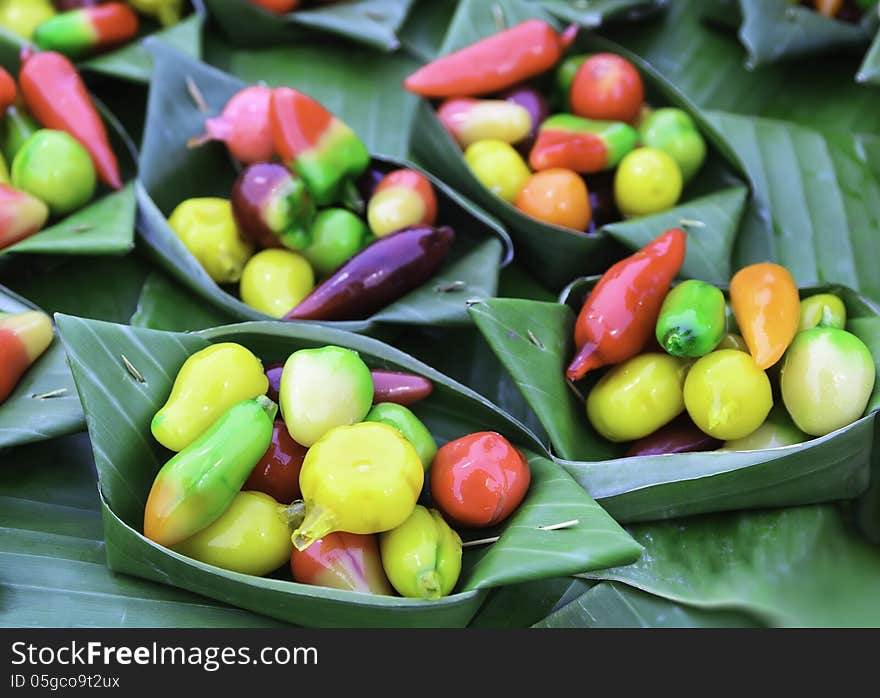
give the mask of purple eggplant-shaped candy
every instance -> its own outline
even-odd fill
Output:
[[[418,225],[402,229],[379,239],[353,257],[323,282],[307,297],[286,315],[286,319],[319,320],[352,320],[363,319],[419,286],[432,276],[447,257],[454,239],[452,228]]]
[[[653,433],[632,443],[625,454],[625,457],[655,455],[674,453],[696,452],[714,450],[722,445],[721,441],[703,433],[686,415],[682,415]]]
[[[549,114],[548,104],[544,96],[536,89],[525,84],[511,89],[501,94],[500,98],[524,107],[528,112],[531,118],[531,128],[528,135],[514,147],[527,158],[535,141],[539,127]]]
[[[232,195],[233,213],[241,233],[256,244],[263,247],[285,247],[295,250],[301,250],[307,247],[311,241],[311,227],[316,214],[314,201],[304,181],[281,164],[274,163],[258,163],[245,167],[234,184]]]

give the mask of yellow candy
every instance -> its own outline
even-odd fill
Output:
[[[242,301],[252,307],[276,318],[281,318],[303,300],[314,289],[314,273],[309,263],[303,256],[287,250],[279,249],[266,249],[254,255],[245,265],[240,282],[240,293]]]
[[[680,168],[674,159],[663,151],[656,148],[641,147],[632,151],[625,156],[618,166],[614,181],[614,193],[616,203],[621,213],[626,216],[639,216],[661,212],[673,207],[677,202],[682,190],[683,180]]]
[[[230,201],[220,198],[191,198],[178,205],[168,220],[169,226],[198,261],[213,280],[219,283],[233,283],[240,280],[244,266],[253,253],[253,246],[244,240],[240,234],[234,218]]]
[[[42,23],[55,15],[56,11],[50,0],[0,0],[0,25],[11,32],[29,41],[32,40],[35,29]]]
[[[532,174],[522,158],[512,146],[500,140],[484,140],[471,144],[465,152],[465,159],[476,177],[484,186],[509,203],[514,203],[519,193]]]
[[[214,421],[234,405],[245,400],[264,395],[268,388],[268,380],[259,359],[247,349],[239,344],[226,342],[212,345],[190,356],[180,368],[167,401],[154,417],[151,423],[151,431],[158,442],[173,451],[181,451],[212,425]]]
[[[374,422],[363,422],[349,426],[341,426],[330,430],[308,450],[300,474],[300,486],[306,508],[305,521],[292,537],[297,550],[305,550],[316,540],[334,531],[365,534],[387,531],[403,524],[413,512],[424,481],[424,471],[416,449],[394,427]]]

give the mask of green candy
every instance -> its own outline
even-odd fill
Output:
[[[875,379],[875,364],[869,349],[858,337],[844,330],[830,327],[817,327],[798,333],[785,353],[781,368],[781,389],[783,401],[796,426],[804,432],[813,436],[822,436],[854,422],[863,415],[872,392]]]
[[[24,110],[12,105],[7,110],[6,114],[0,121],[0,148],[7,162],[11,163],[25,142],[40,129],[39,124]]]
[[[804,442],[810,438],[795,426],[785,409],[775,405],[764,422],[755,432],[743,438],[725,442],[719,450],[726,451],[748,451],[784,447]]]
[[[308,260],[319,275],[329,275],[362,249],[365,238],[369,235],[368,227],[362,219],[348,210],[340,208],[332,208],[319,212],[311,228],[311,243],[302,253]]]
[[[702,166],[706,155],[706,144],[690,115],[680,109],[670,107],[657,109],[648,114],[639,126],[638,131],[641,142],[644,146],[656,148],[665,152],[673,158],[680,167],[684,181],[690,180]]]
[[[716,287],[700,280],[687,280],[671,290],[662,304],[656,327],[656,338],[665,351],[673,356],[694,358],[704,356],[713,350],[721,341],[726,331],[725,300],[722,292]]]
[[[844,330],[846,323],[846,307],[840,298],[832,294],[825,293],[814,295],[802,300],[800,304],[800,317],[798,331],[804,331],[816,327],[831,327]]]
[[[78,209],[91,200],[96,186],[96,172],[90,156],[83,146],[66,132],[44,129],[36,132],[23,144],[12,164],[12,182],[14,187],[26,192],[43,201],[49,208],[52,215],[59,216]]]
[[[589,58],[590,54],[583,54],[567,57],[558,67],[555,74],[555,99],[562,110],[565,111],[570,111],[569,93],[575,77],[582,64]]]
[[[407,407],[394,403],[378,403],[373,407],[363,421],[384,423],[396,429],[412,444],[418,454],[424,469],[428,470],[438,449],[435,440],[425,425]]]

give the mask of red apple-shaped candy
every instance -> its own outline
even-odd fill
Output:
[[[307,584],[381,595],[393,595],[393,591],[383,569],[376,535],[363,535],[344,532],[333,532],[314,542],[304,552],[294,549],[291,558],[291,570],[294,581]]]

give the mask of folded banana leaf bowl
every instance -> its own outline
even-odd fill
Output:
[[[599,276],[577,280],[564,290],[558,303],[498,298],[472,304],[470,311],[479,330],[515,380],[549,436],[556,461],[620,522],[657,520],[718,511],[798,505],[856,498],[868,488],[877,411],[880,407],[880,381],[876,382],[863,417],[829,434],[788,446],[746,451],[710,451],[643,456],[621,457],[624,449],[599,436],[589,424],[584,403],[585,392],[576,390],[565,378],[565,369],[574,354],[573,331],[575,317]],[[801,288],[801,299],[819,293],[834,293],[844,301],[848,315],[846,329],[860,338],[871,351],[876,366],[880,366],[880,306],[844,286],[826,285]],[[587,378],[587,386],[598,377]]]
[[[799,3],[788,0],[712,0],[703,7],[703,17],[707,22],[737,31],[739,39],[747,52],[747,66],[751,68],[793,58],[836,51],[864,52],[880,25],[876,6],[861,11],[856,2],[844,3],[837,16],[824,16],[808,3]]]
[[[222,143],[208,143],[195,148],[186,146],[190,138],[204,133],[206,118],[221,112],[229,98],[245,86],[238,80],[155,42],[150,42],[155,62],[155,75],[150,89],[146,130],[141,151],[138,194],[140,238],[157,261],[173,277],[233,320],[267,320],[273,318],[239,300],[236,287],[225,288],[215,283],[168,225],[167,218],[179,203],[191,197],[216,196],[229,199],[238,171]],[[512,246],[504,227],[437,179],[428,175],[438,200],[437,226],[448,225],[456,234],[447,258],[432,277],[415,289],[371,315],[357,320],[319,322],[358,332],[373,332],[382,327],[421,325],[468,325],[466,303],[469,298],[495,294],[499,267],[511,258]],[[382,172],[413,165],[374,154],[371,167]]]
[[[320,326],[271,322],[249,322],[190,333],[171,333],[61,315],[56,318],[85,413],[97,467],[108,565],[113,570],[169,584],[296,624],[311,626],[465,626],[493,587],[627,564],[637,559],[642,548],[559,466],[548,458],[531,432],[476,393],[378,340]],[[412,407],[440,443],[479,430],[496,430],[524,448],[529,457],[532,479],[525,501],[499,529],[472,531],[471,538],[500,535],[496,542],[467,550],[463,573],[452,595],[432,601],[342,591],[292,582],[286,568],[267,578],[239,574],[198,562],[153,543],[141,534],[146,499],[157,471],[171,455],[152,438],[149,421],[167,399],[175,376],[187,357],[212,343],[232,341],[246,346],[264,362],[283,360],[295,350],[333,344],[355,350],[370,367],[405,371],[429,378],[435,386],[431,396]],[[565,529],[543,531],[539,527],[566,522]]]
[[[28,367],[11,394],[0,405],[0,450],[11,447],[50,439],[83,430],[85,425],[82,410],[60,341],[56,335],[52,342],[42,355]],[[32,303],[0,285],[0,314],[16,314],[40,309]]]
[[[137,170],[137,149],[123,125],[116,117],[94,94],[90,94],[92,101],[103,119],[110,143],[117,159],[122,180],[129,183],[116,192],[99,183],[91,200],[79,209],[63,216],[52,216],[40,231],[0,250],[0,266],[11,261],[19,254],[60,255],[121,255],[133,250],[136,205],[133,181]],[[17,79],[20,63],[18,52],[0,51],[0,64]],[[6,164],[11,168],[12,162]]]
[[[747,188],[743,186],[723,141],[694,105],[646,62],[619,46],[581,29],[560,62],[570,55],[601,52],[615,53],[627,59],[639,70],[645,85],[647,103],[654,107],[675,106],[690,114],[707,144],[707,156],[702,168],[685,187],[676,207],[652,215],[622,220],[612,206],[603,206],[607,221],[597,217],[586,233],[542,222],[527,215],[486,188],[475,176],[466,162],[461,148],[443,126],[436,113],[437,105],[425,99],[420,100],[413,127],[411,149],[417,161],[505,223],[515,243],[517,255],[544,284],[557,290],[577,276],[601,272],[631,249],[637,249],[654,237],[653,231],[667,227],[693,224],[689,231],[706,229],[712,233],[700,236],[705,253],[697,268],[687,270],[688,275],[721,283],[729,278],[728,262],[739,221],[746,204]],[[492,3],[462,3],[438,55],[444,55],[499,31]],[[511,27],[537,15],[530,3],[511,2],[502,5],[506,26]],[[613,198],[609,173],[588,176],[588,188],[596,181],[608,202]],[[549,99],[552,93],[554,69],[527,83],[534,85]],[[551,113],[565,111],[559,106],[552,108]]]
[[[397,34],[416,0],[317,0],[304,0],[294,11],[279,15],[259,7],[246,0],[203,0],[208,13],[232,44],[262,46],[273,43],[281,43],[314,37],[316,32],[360,43],[381,51],[394,51],[401,45]]]
[[[142,40],[149,36],[165,41],[192,56],[201,58],[202,30],[204,19],[204,9],[201,5],[201,0],[182,0],[180,16],[178,20],[171,14],[166,17],[167,25],[163,25],[158,16],[139,12],[137,36],[125,43],[94,54],[85,54],[77,59],[77,67],[82,71],[143,84],[149,82],[151,70],[151,62],[149,54],[142,44]],[[0,26],[0,57],[17,56],[22,48],[30,44],[28,40]]]

